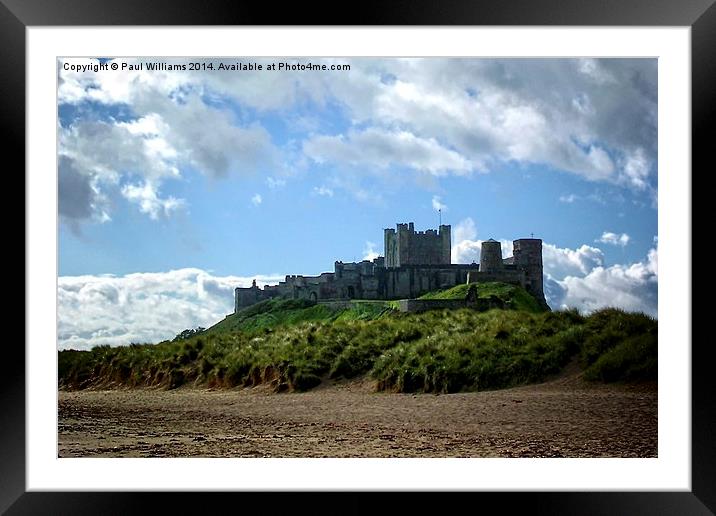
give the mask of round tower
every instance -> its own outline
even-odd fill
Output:
[[[480,267],[480,272],[493,273],[501,271],[503,267],[502,255],[500,242],[496,241],[493,238],[486,241],[483,241],[481,246]]]

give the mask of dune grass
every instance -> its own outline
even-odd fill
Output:
[[[414,314],[397,313],[388,302],[361,303],[340,309],[305,303],[272,301],[255,305],[186,340],[110,348],[104,345],[88,351],[63,351],[59,353],[59,384],[64,389],[134,387],[174,388],[184,385],[228,388],[268,383],[277,392],[309,390],[328,378],[350,378],[369,374],[382,390],[402,392],[454,392],[501,388],[542,380],[559,371],[571,360],[578,357],[587,378],[597,381],[630,381],[656,378],[657,362],[656,348],[657,322],[648,316],[608,308],[585,317],[574,311],[536,312],[521,310],[438,310]]]

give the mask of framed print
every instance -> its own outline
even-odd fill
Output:
[[[2,50],[7,94],[3,96],[8,141],[26,149],[26,344],[4,391],[3,470],[1,508],[15,514],[62,508],[67,512],[131,511],[142,496],[157,497],[180,510],[202,506],[213,491],[318,491],[346,491],[358,513],[379,502],[354,491],[470,491],[471,495],[558,512],[703,514],[716,508],[711,428],[713,387],[705,348],[692,339],[691,169],[704,159],[712,105],[715,8],[710,2],[581,4],[581,8],[529,3],[434,6],[423,2],[360,9],[350,26],[331,17],[218,2],[210,12],[185,3],[135,5],[2,1]],[[175,491],[203,491],[191,502]],[[119,491],[163,491],[145,496]]]

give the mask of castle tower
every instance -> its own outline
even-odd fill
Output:
[[[451,264],[451,225],[439,225],[439,234],[441,241],[441,252],[442,250],[441,262],[445,264]]]
[[[385,267],[397,267],[397,242],[396,233],[395,229],[389,228],[384,229],[384,245]]]
[[[486,241],[483,241],[481,246],[480,267],[480,272],[493,273],[500,272],[503,268],[503,264],[501,246],[500,242],[496,241],[493,238]]]
[[[414,222],[397,224],[395,229],[389,228],[384,230],[384,266],[388,268],[401,267],[411,265],[446,265],[451,264],[451,225],[440,225],[439,230],[431,229],[423,231],[415,231]]]
[[[518,269],[524,271],[526,280],[525,289],[538,299],[543,305],[547,306],[543,289],[542,239],[528,238],[530,239],[520,239],[513,241],[513,251],[514,263]]]
[[[397,251],[398,261],[397,266],[405,265],[411,262],[410,255],[410,246],[412,238],[411,238],[414,232],[414,225],[412,222],[408,224],[397,224],[397,234],[398,244]]]

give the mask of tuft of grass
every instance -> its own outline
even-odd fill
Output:
[[[378,380],[381,389],[403,392],[437,392],[446,393],[501,388],[540,381],[549,375],[559,372],[577,351],[583,335],[582,328],[560,324],[558,312],[551,315],[553,330],[549,335],[537,336],[533,330],[535,323],[543,325],[546,318],[542,315],[534,317],[496,310],[473,317],[475,331],[470,331],[470,327],[458,326],[444,328],[441,332],[428,335],[411,344],[401,344],[380,355],[370,374]]]
[[[595,312],[590,316],[585,325],[587,335],[580,351],[581,364],[585,369],[585,378],[605,382],[651,380],[657,380],[658,358],[658,325],[655,319],[643,313],[631,313],[618,309],[610,308]]]

